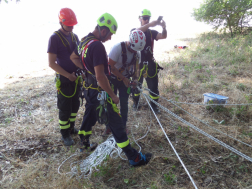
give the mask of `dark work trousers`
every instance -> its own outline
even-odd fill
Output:
[[[129,160],[135,160],[138,154],[138,152],[129,144],[129,140],[125,131],[123,128],[123,122],[121,116],[113,110],[111,103],[107,103],[107,108],[109,117],[109,121],[107,125],[106,126],[110,128],[117,144],[124,151],[126,155]],[[97,120],[96,115],[96,109],[99,105],[100,104],[99,100],[97,100],[98,91],[94,89],[88,89],[84,91],[84,93],[86,101],[85,107],[85,111],[82,124],[79,133],[80,138],[82,141],[86,138],[90,138],[89,137],[92,133],[92,128],[95,124]]]
[[[158,74],[156,69],[156,65],[157,63],[152,60],[148,62],[148,75],[146,79],[147,85],[150,90],[156,94],[151,93],[151,92],[149,93],[150,97],[156,101],[158,101],[158,98],[160,98],[156,95],[159,95],[158,84]],[[139,104],[138,103],[139,100],[140,94],[139,90],[135,89],[134,89],[132,93],[133,95],[133,100],[135,104]],[[143,75],[146,71],[144,70],[141,75],[140,80],[139,78],[138,82],[143,83]],[[143,63],[141,63],[140,66],[140,71],[143,67]],[[156,106],[155,104],[151,102],[152,107]]]
[[[65,77],[61,75],[59,77],[61,83],[60,87],[60,91],[58,91],[57,98],[57,106],[59,110],[59,122],[62,136],[65,137],[69,136],[72,129],[73,129],[75,122],[77,113],[79,109],[80,104],[79,97],[80,86],[78,83],[76,87],[76,85],[75,81],[71,81]]]
[[[117,95],[117,92],[119,92],[120,108],[120,113],[122,117],[123,125],[124,123],[124,127],[126,130],[126,125],[128,114],[128,104],[129,94],[127,92],[128,88],[125,85],[123,81],[120,81],[116,78],[110,80],[113,86],[114,93]]]

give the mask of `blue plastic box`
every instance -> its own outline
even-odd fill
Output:
[[[205,93],[203,94],[204,98],[204,104],[226,104],[228,99],[229,99],[229,97],[223,96],[217,94],[211,93]]]

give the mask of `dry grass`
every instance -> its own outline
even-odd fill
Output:
[[[139,141],[143,152],[153,152],[153,158],[147,166],[132,168],[124,161],[120,159],[110,159],[100,167],[100,171],[94,172],[89,180],[74,178],[70,179],[63,175],[58,174],[58,167],[61,162],[78,150],[78,144],[71,147],[65,147],[60,140],[58,121],[58,111],[56,105],[56,93],[53,81],[54,77],[51,73],[40,77],[32,77],[28,76],[10,78],[5,80],[8,84],[0,92],[1,96],[0,113],[0,176],[1,182],[0,188],[97,188],[149,188],[153,189],[162,188],[194,188],[154,117],[150,112],[146,103],[142,98],[140,110],[136,115],[130,108],[128,125],[131,131],[129,136],[133,146],[139,149],[131,137],[139,138],[145,134],[146,128],[150,126],[150,133],[143,139]],[[221,94],[229,97],[229,103],[247,103],[252,101],[251,90],[252,86],[251,79],[252,68],[251,63],[251,46],[248,36],[232,39],[222,35],[212,34],[206,34],[195,39],[185,39],[189,46],[186,50],[175,49],[168,51],[170,57],[170,62],[163,62],[164,70],[159,73],[160,79],[159,87],[161,96],[177,101],[196,102],[201,103],[203,99],[202,93],[209,92]],[[169,117],[166,113],[162,112],[159,118],[167,134],[191,175],[199,188],[252,188],[252,163],[242,158],[193,130],[186,125]],[[252,111],[251,106],[238,106],[215,109],[202,106],[188,105],[182,104],[182,108],[216,128],[236,138],[252,145]],[[192,118],[180,109],[160,98],[160,103],[184,119],[229,145],[252,157],[252,149],[245,146],[211,129]],[[97,124],[93,129],[92,141],[103,142],[101,135],[105,126]],[[61,167],[61,172],[68,172],[70,163],[85,158],[87,154],[74,156]],[[84,105],[79,110],[76,122],[77,127],[81,123],[84,110]],[[215,120],[220,121],[225,120],[224,124],[218,124]],[[79,139],[75,135],[74,139],[77,144]],[[240,48],[245,50],[239,52]]]

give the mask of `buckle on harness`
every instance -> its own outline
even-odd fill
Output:
[[[145,51],[146,53],[151,52],[149,53],[153,54],[152,50],[150,46],[148,46]]]
[[[148,65],[148,61],[144,61],[143,63],[144,65]]]

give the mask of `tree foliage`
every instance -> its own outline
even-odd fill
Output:
[[[221,26],[224,30],[229,29],[232,37],[234,32],[238,32],[242,33],[244,27],[249,27],[249,22],[251,21],[252,15],[252,0],[205,0],[200,6],[200,8],[196,9],[193,10],[193,12],[192,16],[198,21],[204,22],[208,24],[214,25],[214,29],[219,29]]]
[[[8,3],[10,1],[8,0],[4,0],[5,3]],[[16,0],[16,3],[20,1],[21,0]],[[0,0],[0,4],[2,1],[3,0]],[[11,1],[13,0],[9,0]]]

